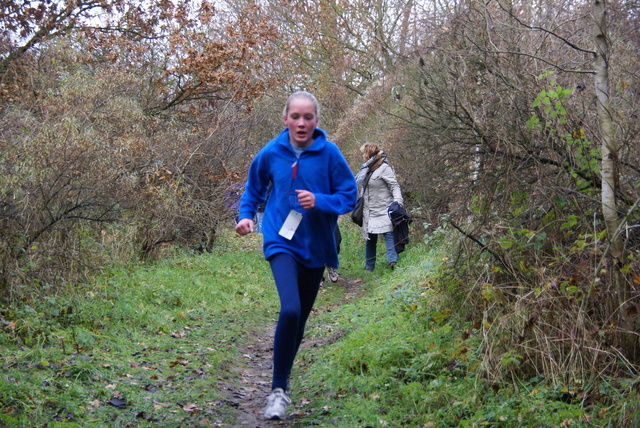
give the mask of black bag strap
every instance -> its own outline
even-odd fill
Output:
[[[369,170],[366,175],[365,178],[363,187],[363,191],[362,195],[364,196],[364,194],[368,185],[368,182],[373,172],[374,171]]]

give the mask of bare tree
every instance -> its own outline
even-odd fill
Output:
[[[619,153],[614,124],[612,117],[612,109],[610,101],[609,72],[610,53],[607,26],[607,2],[603,0],[594,0],[593,7],[595,44],[596,48],[594,64],[595,74],[595,89],[597,100],[596,106],[600,130],[602,162],[602,186],[601,195],[603,216],[607,231],[609,246],[608,253],[610,260],[611,275],[614,288],[617,292],[621,319],[631,325],[628,320],[637,314],[632,304],[632,292],[629,282],[625,280],[622,270],[625,263],[625,252],[619,206],[617,199],[619,192]]]
[[[470,286],[451,298],[468,310],[471,317],[496,319],[496,326],[486,333],[486,366],[489,377],[503,352],[516,348],[527,358],[519,370],[527,373],[552,371],[560,378],[579,373],[584,365],[585,354],[576,354],[576,348],[594,350],[588,357],[593,370],[606,370],[614,366],[601,350],[615,343],[617,352],[636,363],[634,349],[626,346],[625,337],[631,337],[636,293],[632,280],[640,268],[637,262],[637,240],[632,229],[622,237],[623,216],[637,220],[638,147],[637,94],[630,88],[637,80],[638,36],[632,16],[638,11],[628,3],[605,4],[617,16],[606,35],[598,14],[599,46],[593,47],[594,2],[510,1],[461,1],[429,32],[413,58],[392,77],[404,85],[404,96],[390,103],[393,93],[377,104],[398,119],[392,126],[395,138],[396,167],[406,182],[403,187],[427,223],[440,224],[440,213],[463,236],[450,278]],[[618,330],[608,330],[604,338],[592,334],[617,317],[625,321]],[[561,369],[549,367],[545,360],[550,355],[564,362]],[[509,331],[516,341],[499,341],[497,331]],[[586,88],[594,75],[597,94]],[[612,34],[616,49],[609,51]]]

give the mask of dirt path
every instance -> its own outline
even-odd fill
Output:
[[[274,325],[261,331],[247,332],[248,337],[252,338],[247,345],[239,349],[240,358],[230,370],[230,380],[236,380],[232,382],[221,382],[219,386],[224,391],[228,401],[232,406],[237,408],[238,414],[237,424],[228,426],[237,427],[258,428],[278,425],[279,422],[266,421],[262,416],[262,412],[266,398],[270,390],[272,363],[272,358]]]
[[[262,413],[268,395],[270,391],[272,365],[274,324],[260,330],[247,333],[246,345],[242,345],[238,350],[241,357],[229,370],[229,379],[219,382],[219,386],[226,396],[226,402],[237,409],[237,422],[229,427],[258,428],[281,426],[293,426],[296,420],[306,415],[305,409],[297,408],[294,402],[288,410],[288,418],[284,421],[268,421],[263,418]],[[337,305],[322,305],[322,289],[316,306],[309,320],[306,337],[301,346],[302,349],[327,345],[337,341],[342,335],[343,331],[336,331],[332,335],[324,337],[313,337],[309,333],[314,327],[313,316],[331,309]],[[344,291],[337,306],[346,303],[358,297],[361,293],[362,279],[353,280],[341,277],[338,283],[326,285],[332,287],[341,287]]]

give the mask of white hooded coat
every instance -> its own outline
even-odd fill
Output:
[[[395,201],[403,206],[403,200],[400,187],[398,183],[393,170],[387,162],[382,162],[373,172],[370,177],[364,195],[364,215],[362,231],[362,235],[366,240],[369,234],[380,234],[393,231],[393,226],[388,214],[387,209],[390,204]],[[368,169],[369,165],[375,162],[374,157],[363,164],[363,169]],[[358,183],[362,189],[365,183],[361,182],[363,177],[360,173],[356,179],[362,177]]]

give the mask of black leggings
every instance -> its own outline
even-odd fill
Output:
[[[273,373],[272,388],[282,388],[286,390],[288,386],[288,381],[295,357],[303,337],[305,325],[317,295],[324,268],[308,268],[295,261],[293,257],[287,254],[276,254],[269,259],[270,265],[278,292],[281,306],[274,341]]]

